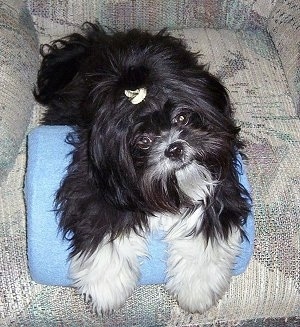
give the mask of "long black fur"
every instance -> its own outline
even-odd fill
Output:
[[[80,34],[74,34],[42,47],[41,54],[43,58],[34,95],[37,101],[48,107],[43,124],[58,125],[64,124],[74,126],[75,135],[68,140],[74,145],[73,158],[66,175],[57,193],[56,208],[61,219],[60,226],[72,242],[72,255],[82,252],[91,253],[107,234],[111,239],[135,229],[137,233],[147,228],[149,215],[159,212],[178,212],[183,208],[194,209],[191,203],[178,188],[175,175],[171,173],[167,179],[167,193],[159,181],[154,185],[141,185],[144,171],[147,167],[148,149],[139,149],[136,141],[139,135],[148,133],[157,137],[164,131],[170,128],[174,115],[182,105],[191,111],[188,125],[182,127],[182,132],[196,148],[201,148],[201,154],[196,160],[209,169],[215,179],[220,181],[212,198],[207,202],[201,230],[195,230],[194,233],[203,232],[208,239],[220,235],[226,239],[232,227],[237,226],[241,230],[249,211],[249,194],[238,181],[236,154],[242,144],[238,138],[239,130],[232,117],[232,110],[226,90],[218,80],[208,72],[204,65],[199,64],[199,55],[188,51],[184,43],[163,31],[155,35],[135,30],[112,33],[106,31],[97,24],[85,23]],[[147,96],[142,103],[133,106],[124,94],[124,90],[134,90],[141,87],[147,87]]]

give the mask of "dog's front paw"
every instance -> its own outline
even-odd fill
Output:
[[[138,272],[131,269],[125,265],[122,267],[112,264],[105,266],[95,266],[90,269],[85,264],[85,268],[76,272],[74,269],[74,264],[72,264],[72,277],[74,281],[74,285],[80,293],[85,295],[86,301],[90,302],[97,313],[109,313],[121,307],[125,302],[127,298],[131,295],[135,288],[138,280]]]
[[[172,296],[177,300],[180,307],[185,310],[192,313],[203,313],[215,305],[222,296],[224,292],[229,284],[229,281],[224,281],[219,289],[218,285],[214,285],[206,280],[201,279],[201,275],[196,274],[190,278],[192,279],[184,279],[172,278],[167,282],[166,287]]]
[[[87,256],[81,253],[72,257],[70,265],[70,277],[74,280],[74,285],[81,294],[85,294],[87,301],[91,301],[94,309],[97,313],[103,313],[110,312],[117,309],[123,305],[128,297],[132,294],[137,284],[140,275],[139,266],[139,256],[145,255],[146,244],[145,239],[134,234],[132,237],[126,238],[125,237],[100,245],[92,254]]]
[[[98,276],[98,278],[90,281],[78,280],[75,285],[80,293],[84,294],[87,302],[91,303],[93,310],[99,314],[110,313],[115,310],[119,309],[125,302],[135,289],[136,285],[136,280],[131,276],[122,274],[119,276],[111,274],[109,279],[107,274],[107,276]]]
[[[234,242],[234,246],[225,242],[206,243],[202,236],[197,238],[173,241],[169,243],[169,249],[168,268],[166,288],[177,300],[179,305],[184,309],[190,312],[196,312],[203,313],[216,304],[220,298],[224,295],[229,286],[231,278],[231,268],[236,254],[237,248]]]

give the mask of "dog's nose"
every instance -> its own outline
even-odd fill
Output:
[[[168,148],[165,151],[165,156],[171,159],[172,160],[176,160],[181,159],[184,153],[184,149],[182,143],[178,142],[173,142],[175,143],[170,144]]]

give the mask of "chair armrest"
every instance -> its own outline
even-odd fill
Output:
[[[300,115],[300,4],[296,1],[286,1],[280,0],[271,14],[268,23],[268,30],[270,34],[281,59],[282,64],[296,108],[298,115]]]
[[[4,180],[15,159],[27,129],[33,106],[33,100],[32,91],[38,65],[38,42],[30,16],[24,2],[22,1],[6,1],[1,4],[0,9],[0,15],[1,19],[0,28],[0,124],[0,183]]]

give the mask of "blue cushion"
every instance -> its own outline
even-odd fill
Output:
[[[65,173],[71,158],[69,154],[73,147],[65,142],[66,136],[72,129],[67,126],[39,126],[28,135],[28,158],[25,185],[25,196],[27,212],[28,263],[31,276],[34,281],[43,284],[50,285],[71,286],[71,281],[68,277],[68,259],[70,243],[62,238],[62,234],[58,229],[58,222],[53,209],[53,203],[56,192]],[[141,285],[152,284],[160,284],[164,283],[166,267],[165,262],[166,245],[161,239],[160,232],[149,237],[149,259],[145,258],[141,264]],[[249,240],[244,239],[241,245],[242,249],[241,254],[236,259],[232,274],[237,275],[244,272],[251,258],[253,252],[254,230],[254,221],[252,211],[244,228]],[[238,169],[241,182],[248,191],[249,185],[241,158],[237,157],[241,164]]]

